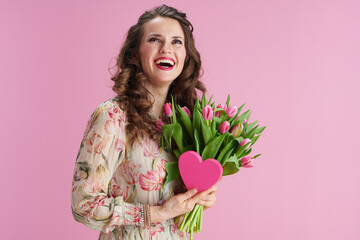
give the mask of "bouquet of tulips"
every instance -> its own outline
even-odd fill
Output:
[[[262,154],[250,156],[253,144],[257,141],[263,131],[267,127],[259,127],[258,120],[251,123],[249,121],[251,113],[250,109],[240,114],[241,111],[245,104],[239,107],[229,105],[230,97],[229,94],[225,105],[220,104],[216,106],[211,97],[208,101],[203,93],[201,101],[197,98],[192,114],[187,107],[175,106],[172,99],[172,103],[165,103],[164,107],[165,115],[171,119],[169,124],[158,122],[163,134],[162,139],[162,145],[166,144],[173,152],[178,160],[183,152],[191,151],[195,151],[200,155],[203,160],[210,159],[215,159],[221,164],[222,168],[223,176],[230,175],[238,172],[240,167],[248,168],[253,166],[253,160]],[[195,205],[194,209],[190,212],[185,214],[179,228],[182,231],[187,231],[193,239],[193,232],[197,233],[201,231],[203,206]],[[177,162],[168,162],[165,167],[167,175],[164,185],[180,177],[179,167]]]

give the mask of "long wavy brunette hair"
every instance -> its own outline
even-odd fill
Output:
[[[136,56],[139,51],[141,41],[144,31],[144,24],[157,17],[167,17],[177,20],[180,24],[185,36],[186,57],[183,69],[180,75],[174,80],[169,89],[167,97],[168,102],[172,94],[175,104],[188,107],[192,112],[197,94],[196,88],[203,93],[207,90],[204,85],[199,79],[203,73],[201,66],[201,62],[200,55],[195,46],[193,35],[193,26],[186,18],[186,14],[166,5],[162,5],[145,12],[141,15],[137,23],[129,29],[126,39],[117,58],[116,71],[112,78],[115,83],[112,89],[117,95],[116,97],[122,110],[126,112],[127,118],[126,132],[130,135],[130,144],[133,145],[136,140],[146,135],[153,139],[159,138],[159,133],[156,129],[156,121],[150,114],[151,109],[153,104],[150,92],[145,88],[143,83],[147,80],[147,76],[143,72],[140,61]],[[165,119],[164,112],[161,119]]]

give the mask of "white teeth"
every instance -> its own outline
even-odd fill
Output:
[[[175,63],[171,60],[165,59],[160,59],[155,62],[156,64],[165,63],[169,63],[172,67]]]

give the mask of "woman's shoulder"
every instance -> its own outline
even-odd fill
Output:
[[[111,97],[97,106],[93,112],[91,117],[96,119],[101,117],[102,116],[106,118],[113,118],[116,116],[118,119],[119,117],[124,118],[125,112],[120,108],[119,101],[116,97]]]

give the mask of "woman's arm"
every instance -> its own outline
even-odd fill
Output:
[[[124,146],[125,138],[125,128],[121,122],[123,118],[123,113],[115,103],[108,101],[99,106],[94,112],[90,118],[77,156],[72,186],[72,195],[71,202],[72,212],[75,220],[84,224],[92,229],[100,231],[109,232],[121,225],[127,225],[132,224],[139,225],[143,225],[142,204],[134,204],[125,202],[122,197],[110,197],[109,190],[109,183],[113,175],[114,171],[124,158],[125,152]]]

